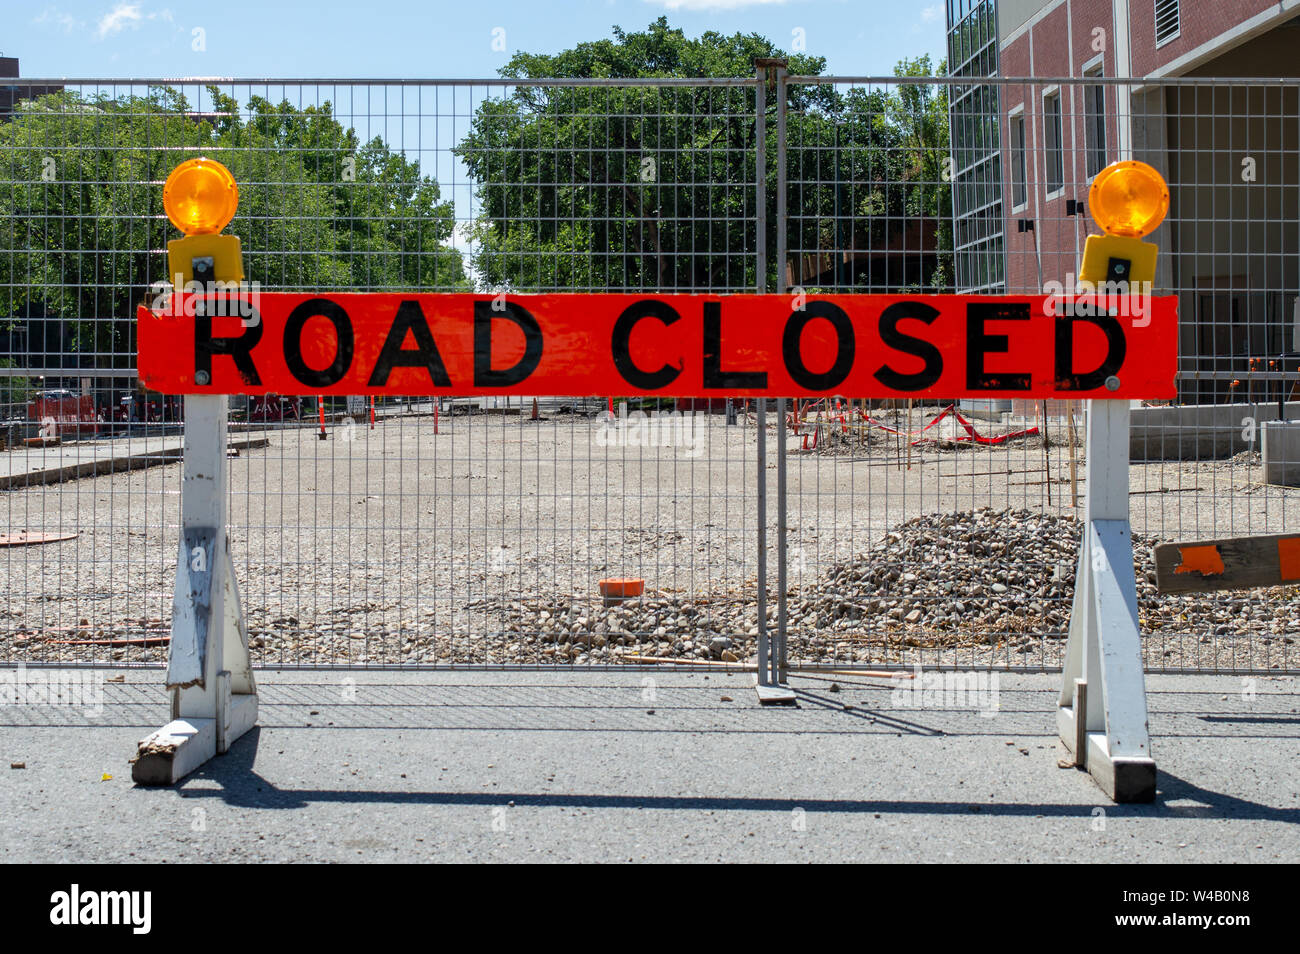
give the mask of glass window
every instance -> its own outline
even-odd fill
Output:
[[[1011,116],[1012,175],[1013,207],[1019,207],[1027,204],[1026,157],[1025,128],[1024,112]]]
[[[1047,190],[1049,194],[1063,189],[1063,151],[1060,92],[1056,91],[1044,98],[1044,131]]]
[[[1107,154],[1105,100],[1105,86],[1098,84],[1083,86],[1086,173],[1089,178],[1095,176],[1106,164]],[[1085,76],[1101,77],[1102,73],[1101,64],[1085,72]]]

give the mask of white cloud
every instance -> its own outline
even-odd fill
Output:
[[[63,12],[54,6],[47,6],[38,17],[33,18],[32,23],[39,26],[47,25],[56,27],[70,33],[85,26],[85,22],[71,14]]]
[[[943,11],[943,5],[937,3],[921,9],[921,20],[927,23],[936,22],[942,17]]]
[[[672,11],[681,10],[692,12],[741,9],[747,7],[765,5],[783,5],[789,0],[645,0],[645,2],[662,6]]]
[[[128,27],[137,28],[143,17],[139,4],[118,3],[111,12],[105,15],[99,20],[97,33],[100,38],[116,34]]]
[[[136,29],[145,21],[160,21],[166,23],[171,23],[175,20],[170,9],[166,8],[156,12],[145,12],[140,3],[125,3],[119,2],[112,11],[98,20],[97,34],[100,39],[122,32],[125,28]]]

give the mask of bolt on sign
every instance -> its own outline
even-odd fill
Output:
[[[730,295],[547,294],[541,295],[251,293],[228,290],[179,293],[156,310],[139,307],[139,371],[147,387],[166,393],[200,394],[607,395],[690,397],[722,396],[988,397],[1161,399],[1175,397],[1177,301],[1173,296],[1122,298],[1123,308],[1102,300],[1056,296]]]

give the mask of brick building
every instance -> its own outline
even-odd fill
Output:
[[[966,266],[965,275],[999,274],[1000,284],[965,283],[970,290],[1038,291],[1051,281],[1066,283],[1077,267],[1085,237],[1098,229],[1087,217],[1086,195],[1095,172],[1117,158],[1140,158],[1158,168],[1170,183],[1172,202],[1168,221],[1151,236],[1162,248],[1156,291],[1180,296],[1182,399],[1203,402],[1224,399],[1233,376],[1245,372],[1251,359],[1267,359],[1295,349],[1293,319],[1300,279],[1300,102],[1295,85],[1258,81],[1250,85],[1178,85],[1169,78],[1300,77],[1293,50],[1300,39],[1300,3],[1247,0],[948,0],[949,60],[956,63],[989,22],[996,26],[995,54],[982,56],[983,74],[1035,81],[991,86],[984,117],[996,155],[996,208],[960,189],[961,157],[972,126],[954,110],[953,136],[959,187],[954,193],[954,233],[961,234],[994,233],[997,241],[966,249],[967,259],[980,255],[988,261]]]

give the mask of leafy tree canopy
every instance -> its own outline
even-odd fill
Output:
[[[188,157],[205,154],[226,163],[240,184],[240,208],[229,230],[242,239],[246,276],[268,289],[456,289],[468,287],[459,252],[447,246],[455,225],[452,204],[442,199],[437,182],[378,138],[364,144],[335,118],[329,102],[303,109],[253,96],[242,110],[232,97],[211,86],[212,109],[196,113],[177,91],[161,87],[141,96],[87,97],[68,90],[23,103],[10,121],[0,125],[0,240],[7,251],[0,258],[3,315],[48,316],[74,321],[77,347],[131,362],[134,305],[143,299],[151,282],[166,280],[165,242],[177,235],[162,213],[161,184],[173,167]]]
[[[521,78],[638,78],[671,77],[700,78],[739,77],[754,75],[754,59],[762,57],[788,58],[790,72],[807,75],[819,75],[825,70],[825,58],[800,54],[790,56],[761,35],[737,33],[729,37],[709,30],[696,39],[689,39],[680,29],[672,28],[662,15],[644,31],[629,33],[617,26],[612,28],[613,38],[581,43],[574,48],[554,55],[518,53],[498,72],[504,77]]]
[[[481,104],[458,152],[476,183],[479,212],[474,228],[476,270],[486,286],[523,290],[750,290],[755,287],[758,207],[755,185],[755,92],[752,86],[647,87],[610,85],[575,87],[522,85]],[[791,255],[887,241],[911,220],[924,217],[945,248],[948,185],[940,173],[948,150],[945,96],[937,85],[839,88],[827,83],[788,86],[788,232]],[[790,74],[821,76],[823,58],[786,54],[761,35],[706,33],[692,40],[661,17],[640,33],[614,28],[613,36],[552,55],[519,53],[500,72],[506,79],[676,77],[698,79],[753,76],[756,57],[786,57]],[[764,179],[770,284],[775,276],[776,174],[773,95],[769,95]],[[931,72],[929,57],[900,63],[898,75],[915,76]],[[943,255],[924,270],[932,285],[945,282]]]

